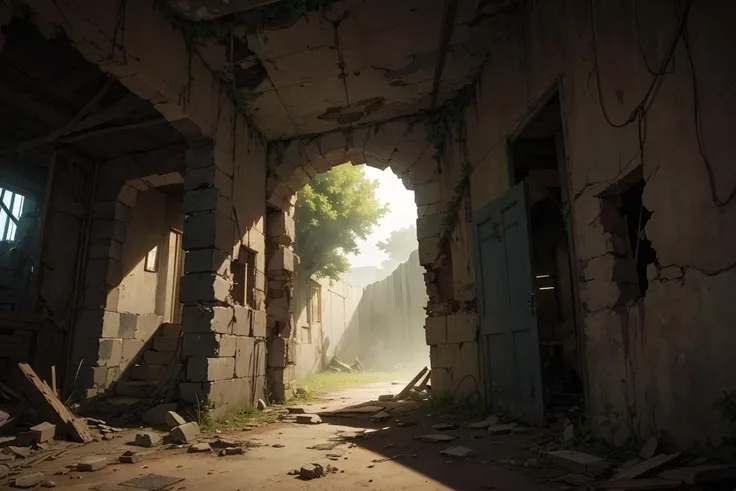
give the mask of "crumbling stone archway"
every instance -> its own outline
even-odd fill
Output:
[[[268,211],[266,228],[268,257],[267,268],[268,291],[267,298],[269,366],[268,376],[272,399],[282,400],[291,396],[295,388],[296,350],[290,308],[291,284],[298,259],[293,252],[296,193],[316,175],[348,162],[358,165],[364,164],[383,170],[390,167],[408,189],[413,190],[418,211],[417,229],[420,262],[427,270],[428,293],[438,291],[432,284],[436,276],[432,272],[439,257],[441,228],[448,198],[442,195],[439,164],[435,156],[435,148],[428,140],[424,125],[414,124],[407,120],[396,120],[373,126],[335,131],[312,138],[297,139],[272,145],[268,161],[267,198]]]

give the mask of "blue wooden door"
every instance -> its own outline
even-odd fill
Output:
[[[503,196],[474,213],[474,227],[476,243],[476,280],[478,304],[480,313],[480,340],[485,374],[486,391],[496,410],[541,426],[545,422],[538,329],[535,308],[528,213],[525,187],[523,183],[514,187]]]

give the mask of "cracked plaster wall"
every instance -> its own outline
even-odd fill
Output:
[[[584,327],[590,409],[600,433],[621,441],[629,426],[642,433],[664,429],[682,443],[722,437],[724,426],[712,404],[722,391],[736,388],[736,371],[732,370],[731,351],[736,342],[736,332],[732,327],[736,306],[732,300],[736,279],[736,202],[718,209],[712,201],[706,169],[698,151],[693,114],[693,90],[687,55],[682,42],[678,44],[670,74],[665,75],[647,118],[643,172],[645,178],[644,205],[654,213],[646,232],[658,254],[661,270],[650,267],[650,285],[645,298],[626,312],[613,311],[619,293],[614,282],[610,238],[601,225],[599,193],[640,164],[636,123],[620,130],[607,125],[601,112],[594,70],[590,15],[587,1],[531,2],[502,39],[493,48],[476,92],[476,102],[466,111],[467,149],[470,162],[476,166],[471,180],[471,201],[473,211],[503,194],[509,187],[507,139],[517,130],[548,91],[560,82],[567,135],[568,175]],[[726,47],[736,43],[736,35],[726,19],[734,18],[736,7],[728,2],[698,3],[693,7],[687,27],[698,80],[703,137],[720,198],[725,200],[736,178],[736,169],[730,163],[736,145],[728,136],[736,115],[736,97],[733,90],[736,66]],[[593,2],[602,92],[609,115],[618,122],[626,119],[653,79],[643,64],[637,41],[634,16],[630,3]],[[641,47],[650,65],[657,68],[674,36],[677,21],[672,2],[661,0],[640,3]],[[452,248],[456,294],[467,291],[473,286],[472,248]]]

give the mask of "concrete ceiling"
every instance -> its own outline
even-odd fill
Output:
[[[327,10],[311,12],[296,19],[282,19],[258,30],[230,27],[231,31],[197,49],[210,66],[219,71],[237,88],[254,123],[268,139],[283,139],[329,131],[352,124],[369,124],[430,109],[434,74],[441,42],[446,0],[336,0]],[[517,0],[459,0],[438,94],[438,104],[445,102],[475,77],[494,41],[503,33]],[[279,2],[264,0],[172,0],[171,5],[182,15],[191,21],[216,23],[278,7]]]

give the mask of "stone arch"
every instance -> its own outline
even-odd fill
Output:
[[[433,284],[436,276],[431,272],[440,256],[440,237],[446,203],[451,197],[442,195],[441,174],[434,147],[428,140],[424,125],[404,120],[395,120],[373,126],[334,131],[314,137],[281,142],[273,145],[269,152],[267,182],[267,200],[268,212],[266,225],[268,258],[267,269],[268,288],[267,297],[267,309],[269,330],[269,384],[275,398],[289,398],[295,387],[295,360],[290,359],[289,354],[295,351],[292,338],[293,326],[290,309],[291,283],[298,259],[292,249],[295,234],[294,213],[297,192],[316,175],[348,162],[358,165],[364,164],[383,170],[390,168],[409,190],[413,190],[418,211],[417,229],[420,263],[429,271],[425,278],[430,296],[438,290]]]

